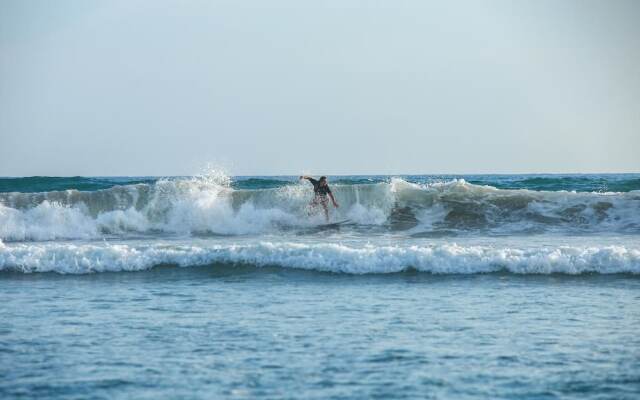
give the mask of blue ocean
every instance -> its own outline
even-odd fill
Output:
[[[640,399],[640,174],[329,176],[329,184],[340,208],[331,208],[329,225],[321,211],[311,206],[313,186],[295,176],[230,176],[214,171],[196,177],[0,177],[0,398],[97,399],[163,398],[324,399]]]

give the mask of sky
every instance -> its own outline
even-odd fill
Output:
[[[197,175],[208,164],[234,175],[508,173],[640,172],[640,1],[629,0],[435,1],[270,0],[240,1],[152,0],[72,1],[0,0],[0,176]]]

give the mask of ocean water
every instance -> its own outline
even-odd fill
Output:
[[[231,177],[216,172],[194,177],[54,177],[0,178],[0,377],[0,398],[280,398],[637,399],[640,389],[640,174],[409,176],[337,176],[328,178],[340,207],[331,211],[331,221],[349,221],[338,226],[324,226],[324,216],[308,206],[313,195],[311,186],[292,177]]]

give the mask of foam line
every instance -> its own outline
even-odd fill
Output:
[[[470,274],[503,271],[520,274],[640,273],[640,248],[624,246],[568,246],[527,248],[487,246],[463,246],[455,244],[434,244],[419,246],[350,246],[332,243],[307,243],[263,241],[249,244],[208,245],[162,244],[139,245],[99,243],[94,244],[52,243],[28,243],[0,244],[0,269],[24,272],[54,272],[66,274],[79,274],[110,271],[134,271],[145,270],[161,264],[173,264],[183,267],[227,263],[239,263],[257,266],[275,266],[352,274],[378,274],[399,272],[411,268],[424,272],[439,274]]]

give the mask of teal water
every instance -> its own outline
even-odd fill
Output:
[[[323,215],[308,205],[313,197],[311,186],[292,177],[233,177],[215,174],[197,177],[147,177],[1,178],[0,188],[0,398],[84,399],[89,398],[236,398],[259,399],[291,398],[574,399],[635,399],[640,397],[640,174],[560,175],[371,176],[328,177],[340,208],[330,210],[331,221],[349,219],[347,224],[326,228]]]
[[[507,274],[432,276],[412,272],[390,275],[353,276],[268,268],[211,265],[195,268],[162,267],[152,271],[74,276],[38,275],[10,275],[0,279],[0,359],[0,398],[286,398],[349,399],[372,398],[537,399],[636,399],[640,394],[640,280],[627,276],[519,276]]]
[[[640,174],[572,174],[562,175],[550,174],[486,175],[352,175],[329,177],[332,182],[342,184],[367,184],[387,182],[393,177],[399,177],[409,182],[420,183],[428,183],[464,179],[472,184],[493,186],[502,189],[523,189],[556,191],[560,190],[589,192],[596,191],[626,192],[640,189]],[[117,185],[152,184],[162,178],[156,177],[81,177],[0,177],[0,192],[43,192],[75,189],[89,191],[107,189]],[[257,189],[276,188],[297,183],[297,176],[239,176],[233,178],[233,187],[239,189]],[[180,179],[185,177],[168,177],[172,179]]]

